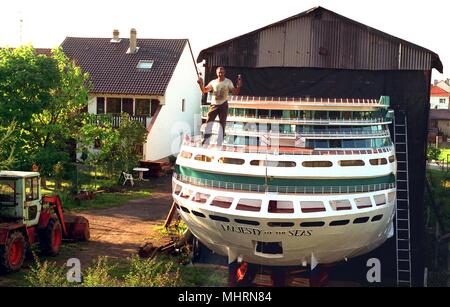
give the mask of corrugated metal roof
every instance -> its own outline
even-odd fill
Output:
[[[438,55],[429,50],[362,24],[321,7],[317,7],[286,19],[203,50],[198,54],[197,63],[206,60],[208,66],[269,67],[303,67],[349,69],[380,70],[430,70],[434,68],[442,72],[443,67]]]

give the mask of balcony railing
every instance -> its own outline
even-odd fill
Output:
[[[388,107],[390,104],[390,100],[388,96],[381,96],[380,99],[369,99],[347,98],[326,98],[304,97],[306,98],[298,97],[281,97],[259,96],[249,96],[233,95],[229,97],[228,102],[231,104],[255,104],[270,105],[274,104],[283,105],[297,105],[320,106],[359,106],[382,107]],[[207,102],[210,102],[210,98],[208,94]]]
[[[305,137],[312,138],[324,138],[328,139],[337,138],[341,139],[344,138],[376,138],[389,137],[390,135],[389,130],[375,131],[326,131],[298,132],[300,133],[292,132],[288,132],[278,131],[280,132],[257,131],[245,130],[241,128],[237,128],[228,126],[226,129],[226,134],[231,135],[237,135],[253,137],[280,138],[293,138],[293,139]],[[213,127],[212,132],[217,134],[219,125],[215,124]],[[201,125],[201,132],[205,133],[206,124]]]
[[[228,121],[238,121],[247,122],[251,119],[251,122],[266,123],[289,124],[300,124],[327,125],[331,125],[336,124],[341,125],[370,124],[368,125],[377,124],[392,124],[392,118],[388,116],[368,118],[319,118],[291,117],[285,117],[244,115],[236,115],[229,114],[227,118]],[[209,106],[202,106],[202,118],[206,120],[209,109]]]
[[[277,146],[254,146],[248,145],[236,146],[238,145],[230,146],[225,145],[221,146],[217,146],[213,149],[208,149],[206,145],[202,145],[201,136],[197,136],[192,139],[184,139],[182,146],[188,146],[186,147],[201,148],[210,151],[212,150],[217,151],[247,153],[269,154],[278,155],[354,155],[377,154],[393,152],[394,148],[391,146],[369,149],[341,149],[319,150],[309,148]],[[188,151],[188,148],[184,149]]]
[[[341,186],[280,186],[268,185],[248,184],[229,182],[219,181],[215,180],[201,179],[174,173],[173,177],[181,182],[203,187],[207,187],[237,191],[246,191],[262,193],[266,192],[286,194],[338,194],[361,193],[385,190],[395,188],[395,183],[387,183],[367,185]]]
[[[120,125],[121,119],[121,115],[111,114],[92,114],[89,118],[89,123],[92,124],[101,125],[108,124],[112,126],[114,128],[118,128]],[[136,115],[134,116],[129,116],[129,118],[133,121],[135,121],[141,123],[144,127],[148,126],[151,120],[151,116],[140,115]]]

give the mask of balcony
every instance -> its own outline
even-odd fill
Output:
[[[389,112],[384,116],[377,114],[373,114],[372,116],[356,117],[352,118],[346,117],[339,117],[327,116],[323,118],[316,118],[297,116],[275,116],[259,115],[260,110],[252,109],[255,111],[250,114],[248,113],[248,109],[243,109],[242,114],[235,114],[230,107],[227,121],[255,123],[266,123],[285,124],[308,125],[362,125],[385,124],[392,124],[392,117]],[[201,110],[203,119],[207,119],[207,115],[209,110],[209,106],[203,105]]]
[[[91,124],[99,125],[103,125],[107,124],[112,126],[114,128],[118,128],[120,125],[122,115],[118,114],[90,114],[89,117],[88,122]],[[134,121],[141,123],[146,129],[150,123],[151,119],[151,117],[150,116],[140,115],[135,115],[133,116],[129,116],[129,118],[133,121]]]

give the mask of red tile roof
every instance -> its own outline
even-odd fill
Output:
[[[147,95],[164,95],[169,82],[181,55],[188,41],[187,39],[137,39],[138,52],[134,54],[126,54],[129,47],[129,39],[122,38],[119,43],[110,43],[111,38],[85,38],[67,37],[61,45],[65,54],[86,72],[89,73],[92,84],[91,93],[118,94]],[[147,70],[137,68],[137,65],[140,60],[154,60],[153,66]]]
[[[445,97],[449,97],[450,95],[450,93],[441,88],[437,86],[432,85],[431,87],[431,91],[430,95],[433,96]]]
[[[51,48],[35,48],[35,53],[39,55],[45,55],[50,57],[51,56],[52,56]]]

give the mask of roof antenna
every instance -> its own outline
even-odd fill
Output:
[[[23,22],[22,13],[23,12],[19,11],[19,43],[20,47],[22,45],[23,37]]]

